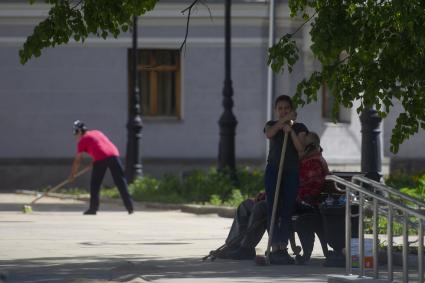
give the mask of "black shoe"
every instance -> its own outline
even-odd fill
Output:
[[[134,210],[132,209],[130,210],[128,210],[128,214],[130,215],[134,213]]]
[[[290,265],[295,263],[295,261],[288,253],[287,249],[283,249],[275,252],[270,253],[269,259],[271,264],[284,265]]]
[[[86,215],[96,215],[97,211],[95,210],[89,209],[82,214]]]
[[[220,249],[210,251],[210,253],[213,257],[223,259],[229,259],[229,253],[231,253],[235,251],[240,247],[238,246],[226,246]]]
[[[295,258],[295,263],[298,265],[304,265],[308,260],[305,255],[296,255]]]
[[[255,258],[256,256],[255,248],[243,247],[242,245],[240,248],[230,253],[228,253],[228,257],[229,259],[240,260],[251,260]]]

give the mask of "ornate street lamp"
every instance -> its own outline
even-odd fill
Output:
[[[233,102],[232,95],[233,97],[233,92],[231,76],[231,0],[226,0],[225,3],[225,75],[223,91],[223,103],[224,111],[219,119],[220,135],[218,161],[218,169],[221,170],[227,168],[234,172],[235,170],[235,131],[237,123],[236,118],[232,112]]]
[[[366,109],[362,111],[360,116],[362,137],[361,150],[361,171],[366,173],[366,177],[374,180],[379,182],[382,176],[381,171],[382,166],[381,163],[381,157],[380,124],[382,119],[379,117],[377,111],[373,109]]]
[[[137,69],[138,61],[138,49],[137,45],[138,35],[137,23],[138,17],[133,15],[132,45],[131,60],[131,72],[133,89],[132,93],[129,97],[129,114],[127,126],[128,135],[126,159],[126,177],[128,182],[133,182],[136,178],[140,178],[143,176],[141,160],[139,150],[139,144],[141,137],[141,132],[143,127],[140,106],[140,99],[139,78]]]

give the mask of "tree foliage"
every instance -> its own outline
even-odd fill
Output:
[[[361,101],[357,110],[359,114],[363,109],[374,107],[383,119],[392,108],[394,100],[400,102],[404,111],[398,116],[391,138],[391,151],[397,152],[400,144],[421,129],[425,128],[425,1],[415,0],[288,0],[292,17],[302,17],[311,27],[310,33],[312,42],[311,49],[313,54],[322,64],[321,70],[314,72],[298,83],[294,99],[299,106],[317,99],[317,92],[324,82],[331,86],[336,101],[334,114],[339,104],[351,108],[356,100]],[[293,33],[283,36],[277,44],[269,49],[269,63],[275,72],[283,71],[286,66],[290,73],[298,58],[298,51]]]
[[[47,18],[38,24],[34,29],[33,34],[28,37],[19,53],[21,63],[24,64],[33,56],[37,57],[41,55],[41,50],[45,48],[67,43],[73,39],[78,42],[83,42],[90,35],[105,38],[111,35],[116,38],[122,32],[126,32],[132,24],[132,15],[141,15],[153,9],[158,0],[44,0],[44,2],[51,5]],[[35,4],[35,0],[28,0],[31,4]]]

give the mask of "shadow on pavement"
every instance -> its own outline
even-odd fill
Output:
[[[198,282],[203,279],[236,278],[259,282],[271,282],[279,279],[286,281],[291,278],[295,281],[312,282],[326,282],[327,274],[343,274],[344,268],[323,268],[321,264],[323,260],[314,258],[309,264],[301,266],[256,266],[253,261],[240,261],[220,260],[203,262],[200,258],[194,258],[160,259],[141,255],[137,258],[133,255],[118,255],[110,258],[100,257],[80,257],[40,258],[6,261],[0,261],[0,269],[8,271],[8,283],[17,282],[85,282],[94,280],[98,281],[119,282],[128,282],[137,278],[149,281],[163,279],[186,279],[181,282]]]
[[[36,212],[82,212],[88,209],[88,203],[62,203],[56,202],[54,203],[38,203],[31,205],[33,211]],[[123,204],[117,203],[118,204],[105,203],[101,203],[98,213],[107,212],[127,212]],[[25,203],[0,203],[0,211],[7,212],[7,211],[16,212],[21,212]],[[143,207],[139,205],[135,205],[135,211],[154,211],[157,209],[152,209]]]
[[[82,203],[83,204],[70,204],[50,203],[43,203],[39,204],[35,204],[31,205],[33,211],[47,212],[48,211],[82,211],[85,209],[87,209],[87,205]],[[19,203],[2,203],[0,206],[0,211],[22,211],[23,205],[25,204]]]

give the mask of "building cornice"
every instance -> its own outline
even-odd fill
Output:
[[[62,47],[125,47],[131,48],[132,40],[130,37],[112,38],[105,39],[92,37],[85,40],[85,43],[77,42],[72,40],[67,44]],[[166,38],[162,37],[140,37],[137,44],[142,48],[165,48],[174,49],[179,48],[183,41],[183,37],[170,37]],[[220,37],[200,37],[196,38],[188,38],[187,43],[188,49],[192,46],[201,47],[222,47],[224,43],[224,38]],[[232,47],[252,47],[267,46],[267,38],[247,37],[241,38],[236,37],[232,39]],[[0,37],[0,47],[21,47],[27,38],[24,37]]]
[[[49,5],[43,4],[35,4],[31,5],[26,3],[4,4],[0,4],[0,25],[34,25],[48,16]],[[187,8],[187,4],[179,3],[180,4],[158,3],[155,9],[140,17],[139,25],[176,25],[186,25],[187,13],[182,15],[182,11]],[[237,26],[240,25],[248,25],[252,26],[268,24],[268,5],[261,3],[232,4],[232,24]],[[212,24],[210,23],[222,25],[224,21],[224,4],[208,4],[208,9],[206,6],[200,5],[191,12],[191,23],[197,25]],[[284,4],[279,4],[276,13],[276,19],[278,23],[291,21],[289,17],[288,7],[286,3]]]

